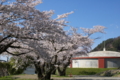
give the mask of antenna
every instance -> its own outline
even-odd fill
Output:
[[[103,51],[106,51],[105,44],[105,33],[104,36],[104,43],[103,41],[104,45]]]

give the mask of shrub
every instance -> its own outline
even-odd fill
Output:
[[[20,69],[20,68],[16,70],[17,69],[13,68],[13,64],[10,64],[10,62],[0,62],[0,68],[6,68],[8,70],[9,74],[13,75],[18,74],[19,74],[23,73],[24,69]]]

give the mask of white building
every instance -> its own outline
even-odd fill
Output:
[[[70,67],[73,68],[111,68],[120,67],[120,52],[108,51],[96,51],[94,52],[88,53],[88,55],[86,56],[81,56],[72,58],[71,64]]]

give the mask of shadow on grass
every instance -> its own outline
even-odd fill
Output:
[[[95,75],[96,73],[97,72],[92,72],[82,71],[81,73],[80,71],[78,75],[82,75],[80,74],[85,75]]]

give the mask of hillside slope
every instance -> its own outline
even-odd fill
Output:
[[[104,41],[97,46],[97,47],[92,50],[93,51],[99,51],[103,50],[104,46],[104,42],[105,44],[105,46],[106,50],[115,51],[116,51],[120,52],[120,36],[116,38],[112,38],[105,40],[107,41]]]

